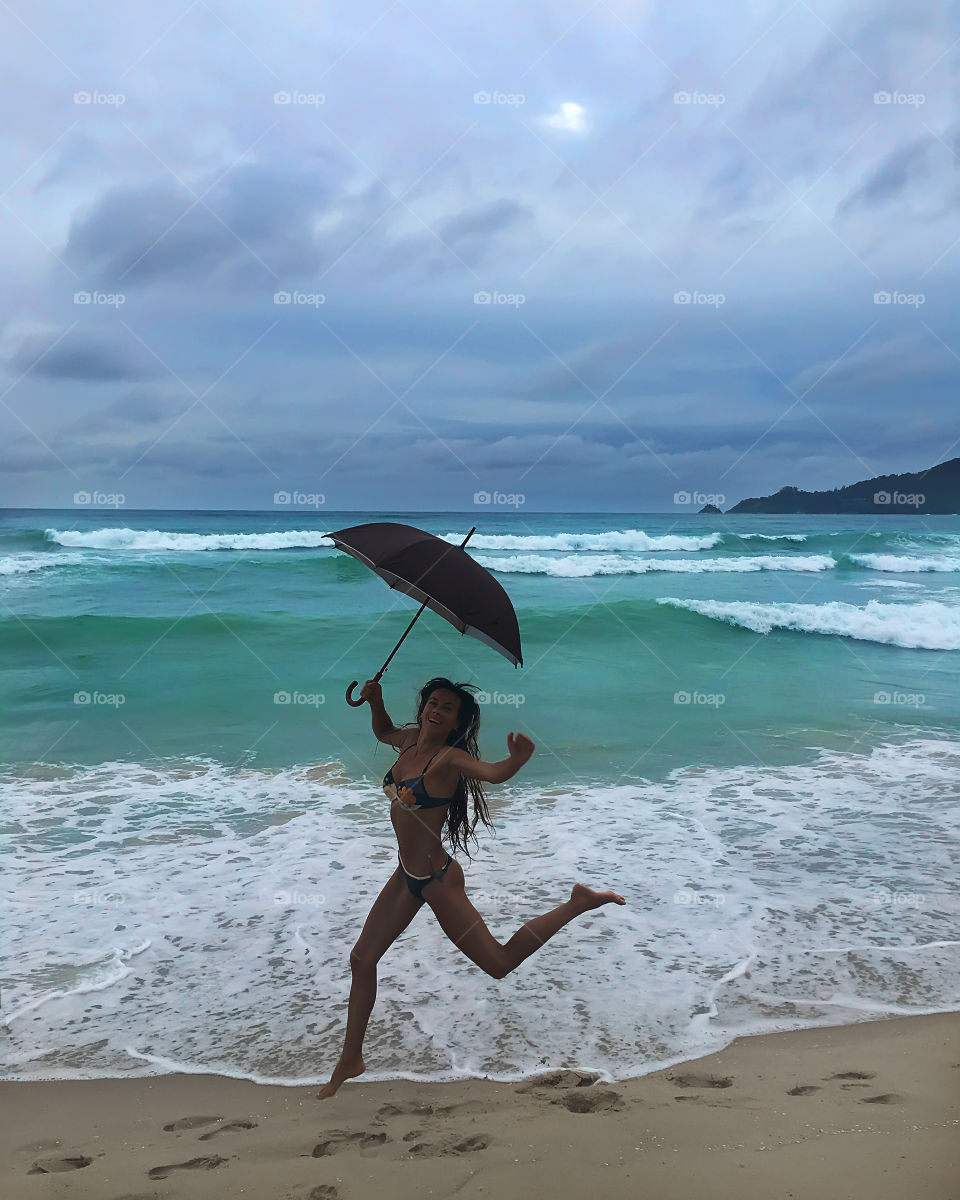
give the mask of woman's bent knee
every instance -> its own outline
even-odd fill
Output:
[[[353,972],[363,973],[376,970],[377,961],[372,959],[361,951],[354,949],[350,955],[350,967]]]

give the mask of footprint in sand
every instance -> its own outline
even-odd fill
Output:
[[[818,1085],[798,1085],[788,1090],[786,1094],[793,1096],[804,1096],[809,1095],[817,1091],[822,1090]]]
[[[832,1075],[827,1077],[828,1081],[837,1080],[870,1080],[875,1078],[875,1073],[859,1071],[847,1071]]]
[[[380,1120],[385,1118],[403,1115],[432,1116],[434,1111],[432,1105],[413,1102],[400,1102],[383,1105],[376,1113],[376,1118]]]
[[[586,1092],[571,1092],[550,1102],[562,1106],[572,1113],[592,1113],[607,1110],[620,1111],[623,1107],[620,1094],[614,1091],[599,1091],[593,1088]]]
[[[27,1174],[61,1173],[84,1168],[92,1163],[94,1159],[81,1154],[71,1156],[51,1156],[35,1160]]]
[[[902,1102],[902,1097],[895,1093],[888,1093],[875,1096],[861,1098],[860,1103],[883,1104],[897,1104]]]
[[[213,1169],[226,1164],[228,1160],[217,1155],[197,1157],[181,1163],[162,1165],[153,1168],[147,1172],[149,1179],[166,1179],[171,1172],[178,1170],[194,1170]]]
[[[213,1124],[224,1119],[222,1116],[186,1116],[164,1126],[163,1131],[171,1131],[175,1132],[197,1128],[207,1125]]]
[[[474,1152],[488,1148],[492,1141],[489,1135],[479,1134],[455,1141],[449,1141],[433,1144],[420,1143],[411,1147],[408,1153],[414,1156],[423,1158],[456,1155]]]
[[[316,1144],[311,1153],[313,1158],[322,1157],[331,1155],[352,1145],[358,1145],[360,1150],[365,1150],[382,1144],[389,1140],[385,1133],[372,1133],[337,1131],[333,1131],[327,1139]]]
[[[233,1132],[253,1129],[257,1127],[257,1122],[238,1119],[219,1126],[199,1136],[198,1140],[208,1140],[224,1132]]]
[[[334,1185],[319,1185],[311,1190],[307,1200],[338,1200],[339,1193]]]
[[[731,1087],[734,1081],[729,1077],[703,1075],[692,1073],[678,1075],[667,1074],[666,1078],[674,1085],[686,1088],[709,1088],[718,1089]]]
[[[582,1087],[590,1086],[600,1079],[600,1075],[596,1073],[567,1070],[560,1070],[533,1079],[514,1089],[517,1094],[524,1094],[543,1088],[559,1088]]]

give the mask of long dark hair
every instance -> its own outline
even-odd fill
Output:
[[[438,689],[446,689],[456,694],[460,701],[457,725],[448,735],[446,744],[459,747],[476,759],[480,758],[477,737],[480,720],[480,707],[472,692],[477,690],[476,685],[454,682],[445,677],[434,677],[426,682],[419,692],[416,723],[419,728],[424,708],[431,694]],[[470,835],[478,842],[474,831],[479,819],[493,830],[481,779],[467,779],[461,774],[456,791],[447,811],[446,828],[452,849],[461,850],[472,858],[467,847],[467,839]],[[468,797],[472,798],[474,807],[472,823],[468,816]]]

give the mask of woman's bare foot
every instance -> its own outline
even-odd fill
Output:
[[[341,1059],[336,1066],[329,1082],[316,1094],[316,1098],[323,1099],[333,1096],[346,1079],[358,1076],[365,1071],[365,1062],[361,1056],[349,1059]]]
[[[597,892],[581,884],[575,884],[572,889],[570,902],[574,904],[583,912],[596,908],[609,903],[616,903],[624,906],[626,902],[622,896],[611,891]]]

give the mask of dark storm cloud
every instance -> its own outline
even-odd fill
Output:
[[[952,31],[944,11],[893,0],[866,7],[840,0],[829,10],[764,2],[715,11],[689,0],[626,14],[564,2],[538,14],[506,2],[482,13],[356,4],[330,15],[299,6],[220,12],[188,7],[173,29],[134,7],[121,24],[103,0],[79,8],[51,0],[39,38],[16,26],[0,95],[25,118],[0,134],[9,161],[5,264],[20,286],[0,312],[0,357],[14,386],[5,402],[37,431],[34,441],[8,412],[0,412],[0,434],[16,462],[34,464],[37,497],[64,472],[37,437],[73,464],[141,479],[160,503],[248,506],[283,479],[371,505],[415,502],[427,474],[432,505],[459,499],[486,472],[498,487],[527,473],[543,500],[570,498],[570,478],[601,507],[656,506],[677,481],[720,477],[757,495],[785,483],[819,487],[866,476],[854,455],[897,470],[898,447],[938,454],[952,423],[960,330],[954,308],[957,121],[951,89]],[[95,287],[130,293],[120,312],[83,313],[75,331],[40,357],[78,315],[71,294]],[[926,293],[923,308],[877,311],[872,294],[893,287]],[[72,104],[73,86],[126,94],[122,108]],[[725,293],[722,307],[675,306],[679,290]],[[323,295],[312,307],[274,304],[281,289]],[[923,92],[922,104],[877,103],[877,91]],[[324,93],[313,104],[274,104],[274,91]],[[676,102],[678,92],[722,95],[722,103]],[[514,307],[474,296],[521,293]],[[151,375],[145,388],[115,387]]]
[[[98,334],[88,332],[81,326],[51,347],[52,337],[36,335],[23,339],[6,361],[7,370],[12,373],[30,372],[42,378],[88,382],[108,382],[145,377],[156,373],[156,365],[126,346],[103,340]]]

